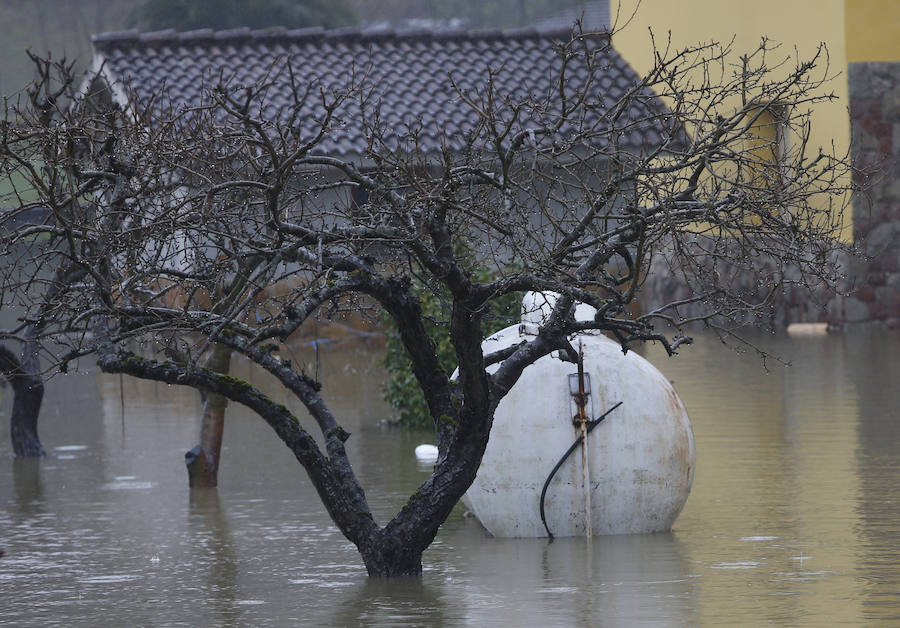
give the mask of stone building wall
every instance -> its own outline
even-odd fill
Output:
[[[853,157],[858,173],[858,181],[865,189],[855,196],[853,206],[854,239],[866,258],[857,267],[855,292],[843,304],[846,322],[881,321],[891,328],[900,328],[900,62],[850,63],[848,72]]]
[[[719,285],[725,285],[731,294],[739,295],[744,303],[755,307],[732,316],[733,321],[773,330],[785,327],[792,323],[827,323],[831,325],[841,325],[842,298],[822,284],[812,284],[808,277],[804,286],[799,268],[780,264],[773,258],[757,257],[752,260],[742,258],[737,242],[730,245],[719,242],[716,255],[707,254],[713,247],[707,238],[699,238],[682,241],[679,247],[682,255],[676,255],[672,247],[664,247],[662,253],[654,257],[641,298],[641,310],[646,313],[669,303],[684,302]],[[727,311],[731,308],[727,302],[717,303],[714,297],[702,303],[688,303],[677,308],[677,315],[684,319],[694,318],[710,310]],[[830,259],[827,268],[838,267],[844,269],[850,267],[849,256],[841,252],[839,258]],[[715,317],[712,322],[729,326],[723,317]],[[732,256],[740,261],[738,265],[733,265],[724,260]],[[848,287],[842,279],[838,287],[843,293]],[[690,267],[690,273],[681,272],[684,267]]]

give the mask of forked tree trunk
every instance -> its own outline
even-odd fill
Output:
[[[377,536],[379,541],[359,547],[359,549],[369,576],[378,577],[389,577],[420,576],[422,572],[422,558],[425,548],[418,548],[400,538],[389,538],[383,532]]]
[[[223,395],[207,392],[204,396],[199,444],[185,454],[185,460],[188,471],[190,488],[217,488],[217,478],[224,428],[227,400]],[[214,345],[213,351],[206,365],[209,369],[219,373],[228,374],[232,350],[222,345]]]
[[[0,347],[0,371],[9,381],[14,393],[13,405],[10,420],[10,435],[15,456],[38,457],[46,455],[38,436],[37,426],[44,390],[43,382],[38,373],[36,348],[32,340],[25,346],[21,359],[6,347]]]
[[[123,373],[151,380],[194,387],[222,395],[253,410],[269,425],[305,468],[332,519],[346,537],[357,546],[369,574],[374,577],[401,577],[422,575],[422,554],[430,544],[458,500],[473,480],[487,441],[486,434],[490,422],[465,412],[461,422],[483,424],[482,428],[456,442],[435,471],[410,498],[399,514],[381,528],[374,520],[362,487],[355,477],[344,447],[349,434],[328,415],[318,416],[326,426],[324,432],[325,452],[284,405],[278,404],[251,385],[231,377],[214,374],[210,368],[188,368],[181,362],[148,360],[117,348],[111,344],[104,344],[99,351],[98,364],[105,373]],[[315,382],[275,360],[266,353],[254,351],[249,354],[256,362],[286,377],[291,388],[302,396],[314,391]],[[206,452],[199,446],[191,454],[198,471],[212,466]],[[309,406],[313,412],[327,412],[327,407],[313,399]],[[99,324],[97,336],[103,338],[105,331]],[[223,367],[228,363],[223,361],[217,365]],[[219,359],[228,355],[218,353]]]

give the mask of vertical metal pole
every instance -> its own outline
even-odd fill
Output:
[[[578,376],[579,391],[577,400],[581,433],[583,495],[584,503],[584,521],[586,537],[589,541],[592,537],[591,489],[587,438],[587,429],[588,419],[585,407],[587,403],[587,392],[585,388],[585,381],[583,361],[583,349],[581,341],[579,341]]]

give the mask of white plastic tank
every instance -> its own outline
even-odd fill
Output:
[[[624,355],[619,345],[597,332],[573,337],[573,345],[583,351],[583,377],[578,377],[578,366],[551,353],[525,369],[519,381],[498,406],[487,450],[475,480],[462,500],[489,532],[498,537],[546,537],[548,527],[553,536],[647,533],[669,530],[685,503],[691,489],[695,460],[694,438],[686,409],[668,380],[646,360],[631,351]],[[503,329],[484,341],[484,351],[489,353],[528,339],[551,310],[556,294],[528,293],[523,301],[522,324]],[[586,447],[582,448],[578,396],[583,391],[585,419],[593,421],[620,401],[622,403],[588,434]],[[546,529],[540,513],[542,488],[557,463],[577,440],[578,444],[547,485],[544,501]],[[593,309],[580,303],[575,310],[579,320],[592,319]]]

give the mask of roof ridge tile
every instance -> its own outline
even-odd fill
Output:
[[[192,30],[178,33],[178,38],[183,41],[196,41],[209,40],[213,39],[214,30],[210,28],[204,28],[200,29]]]
[[[319,26],[301,29],[288,29],[280,27],[253,30],[248,27],[219,30],[205,28],[179,32],[173,29],[142,32],[135,29],[107,32],[92,35],[92,43],[104,45],[154,44],[169,42],[194,42],[206,40],[287,40],[301,42],[308,39],[349,40],[360,43],[392,40],[409,41],[504,40],[567,38],[573,35],[572,29],[553,27],[528,27],[512,29],[432,30],[423,28],[396,30],[367,30],[357,27],[347,27],[327,30]],[[589,37],[609,36],[606,32],[596,31],[583,34]]]
[[[314,27],[310,27],[299,29],[293,29],[285,31],[284,36],[290,39],[317,39],[322,38],[327,31],[322,26],[316,26]]]
[[[327,30],[323,31],[323,34],[326,39],[359,39],[363,36],[363,32],[359,27],[352,26],[348,27],[345,27]]]
[[[179,39],[179,33],[174,29],[168,28],[170,29],[165,29],[154,31],[143,32],[139,34],[140,41],[152,43],[158,41],[175,41]]]
[[[241,39],[251,37],[253,32],[249,27],[239,27],[237,28],[213,31],[213,36],[215,40],[237,39]]]
[[[140,36],[140,32],[135,29],[126,29],[128,30],[113,31],[95,34],[94,33],[91,37],[92,42],[99,43],[123,41],[134,41],[138,40]]]

